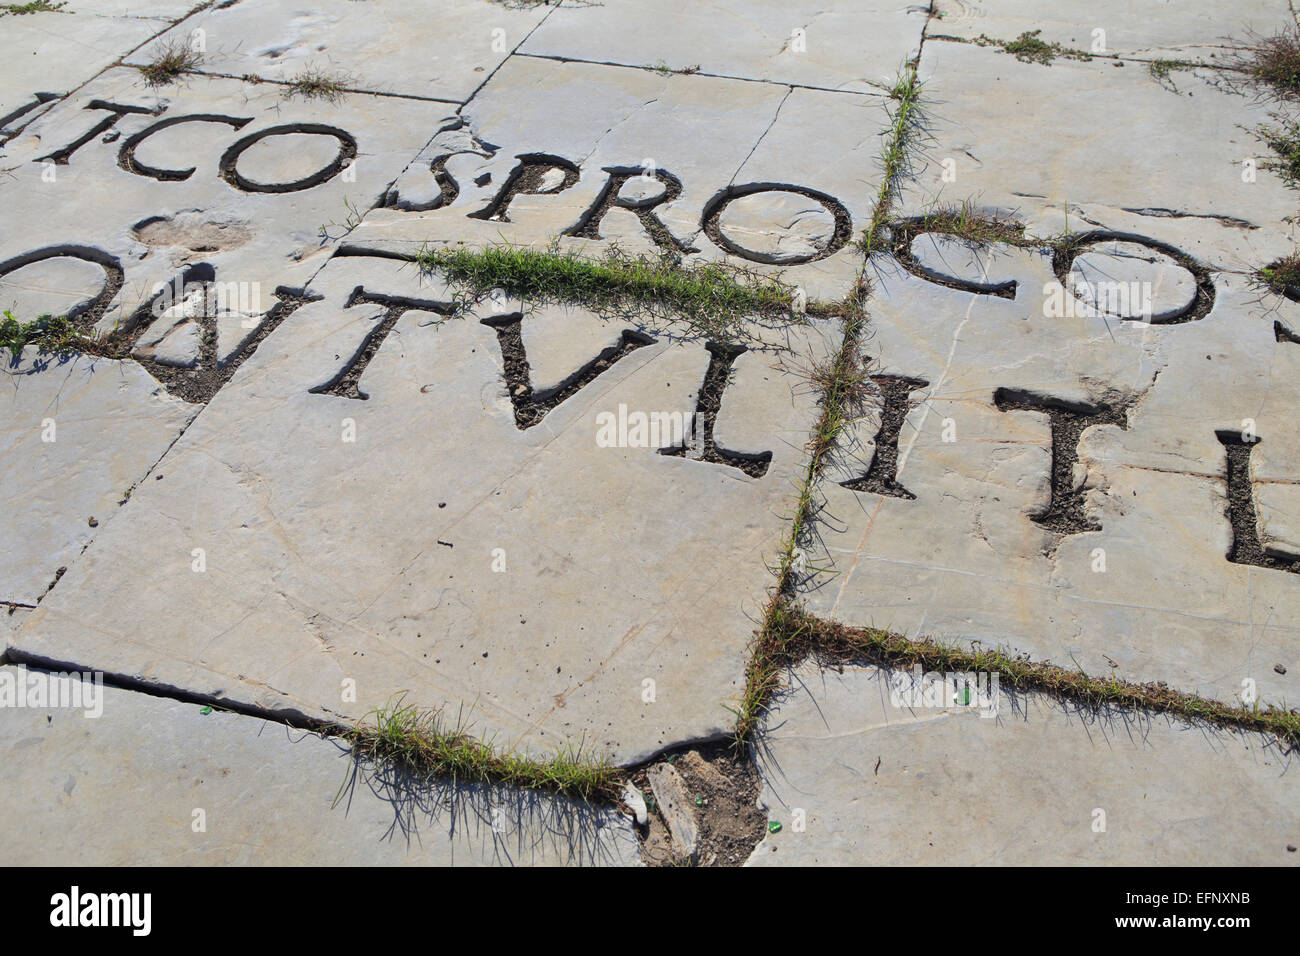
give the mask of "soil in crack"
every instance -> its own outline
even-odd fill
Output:
[[[698,746],[668,757],[696,799],[695,816],[699,830],[697,866],[740,866],[747,860],[766,832],[767,813],[757,804],[761,788],[760,777],[750,760],[737,758],[727,743]],[[643,860],[650,866],[674,866],[680,862],[673,859],[669,832],[656,806],[650,810],[648,830],[641,839]],[[649,799],[653,796],[644,768],[634,778],[634,783]]]

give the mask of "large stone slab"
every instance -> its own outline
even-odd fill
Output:
[[[826,92],[694,75],[675,75],[603,65],[514,57],[504,65],[397,182],[384,208],[375,210],[348,239],[354,243],[415,252],[427,243],[547,245],[555,238],[596,255],[613,243],[629,251],[666,252],[688,260],[721,259],[783,277],[803,287],[809,299],[843,299],[861,271],[861,255],[852,243],[870,218],[879,183],[875,160],[889,119],[883,96]],[[532,163],[535,175],[550,177],[520,191],[517,178]]]
[[[1251,0],[1234,4],[1229,10],[1214,0],[1182,0],[1142,6],[1122,0],[1106,0],[1083,7],[1046,7],[1031,0],[935,0],[929,33],[975,39],[983,35],[1000,40],[1013,40],[1027,31],[1039,31],[1038,39],[1074,50],[1129,57],[1187,59],[1211,62],[1228,54],[1231,42],[1245,40],[1252,34],[1266,36],[1295,26],[1289,6],[1276,0]]]
[[[161,91],[146,87],[136,70],[120,68],[108,72],[34,121],[5,147],[8,173],[0,183],[7,221],[23,225],[0,234],[0,305],[24,322],[42,314],[71,315],[84,331],[134,328],[131,354],[147,364],[28,357],[12,367],[0,440],[7,453],[2,490],[23,505],[0,534],[5,557],[0,562],[0,600],[32,604],[89,539],[116,511],[117,503],[161,456],[194,412],[184,403],[205,401],[297,303],[280,290],[299,288],[326,260],[332,234],[342,234],[353,211],[366,208],[426,142],[441,110],[429,104],[354,96],[334,105],[285,102],[278,92],[225,79],[195,78]],[[321,183],[283,193],[261,189],[310,177],[339,153],[341,137],[354,144],[356,167],[336,170]],[[336,130],[266,135],[240,155],[233,169],[252,183],[223,178],[219,161],[241,138],[282,128]],[[118,116],[105,103],[138,110]]]
[[[203,30],[206,50],[200,70],[236,76],[251,74],[267,80],[288,81],[308,71],[338,76],[348,88],[464,103],[552,9],[548,4],[504,4],[490,0],[441,0],[435,5],[384,6],[352,0],[320,0],[307,9],[288,0],[263,0],[257,3],[218,4],[189,19],[162,37],[163,41],[187,38],[192,30]],[[142,51],[129,62],[148,63],[147,51]]]
[[[981,718],[979,709],[895,706],[891,691],[911,688],[910,674],[897,685],[876,668],[850,668],[841,673],[804,666],[796,672],[792,691],[772,716],[764,742],[762,799],[783,829],[764,838],[748,862],[753,865],[1058,865],[1185,866],[1297,865],[1300,858],[1287,848],[1300,844],[1300,798],[1293,759],[1262,737],[1189,727],[1168,719],[1118,711],[1098,716],[1073,710],[1041,694],[1002,699],[997,718]]]
[[[610,811],[520,791],[449,784],[422,790],[402,785],[400,778],[364,765],[357,771],[348,750],[337,742],[261,720],[105,686],[97,708],[34,706],[0,706],[0,749],[6,768],[0,787],[6,811],[0,823],[8,864],[33,866],[350,865],[636,865],[638,845],[628,817]],[[28,689],[47,674],[12,665],[0,668],[0,682]]]
[[[815,397],[799,370],[838,342],[835,325],[756,332],[781,348],[754,346],[734,360],[712,435],[718,449],[772,460],[758,478],[706,448],[703,460],[657,454],[677,440],[634,431],[636,413],[692,414],[714,358],[700,341],[675,340],[670,326],[638,330],[636,316],[567,318],[558,308],[524,316],[525,348],[550,355],[548,378],[566,363],[570,376],[629,331],[636,346],[529,427],[521,428],[503,380],[501,342],[510,330],[446,315],[452,294],[405,263],[370,257],[338,257],[313,280],[310,291],[320,298],[292,314],[245,364],[158,466],[166,480],[146,482],[12,640],[24,652],[268,707],[355,719],[402,691],[422,707],[448,704],[501,744],[544,752],[569,741],[623,761],[639,760],[673,741],[722,735],[730,725],[753,630],[772,580],[767,564],[779,551],[815,410]],[[408,305],[376,350],[362,347],[395,303]],[[601,429],[624,419],[634,429],[622,439]],[[348,358],[364,353],[370,364],[350,366]]]
[[[39,357],[30,347],[18,361],[5,363],[6,383],[0,397],[4,427],[0,431],[0,496],[14,505],[0,530],[0,600],[32,606],[58,578],[60,569],[72,563],[98,530],[114,517],[123,501],[195,415],[195,407],[169,395],[137,364],[81,356]]]
[[[1254,430],[1248,483],[1261,503],[1270,484],[1291,488],[1300,476],[1300,451],[1290,424],[1300,392],[1295,344],[1276,341],[1269,304],[1232,274],[1214,273],[1215,303],[1204,318],[1160,325],[1070,311],[1045,317],[1042,291],[1053,279],[1049,258],[1027,252],[1001,255],[987,279],[1018,282],[1014,299],[961,292],[883,265],[871,307],[874,324],[867,349],[879,377],[910,380],[906,407],[896,384],[894,437],[879,430],[888,389],[872,400],[822,489],[827,501],[819,536],[837,573],[808,593],[808,605],[818,615],[940,638],[1002,646],[1094,674],[1163,681],[1182,690],[1234,701],[1253,692],[1272,702],[1296,700],[1300,576],[1291,569],[1228,558],[1235,541],[1243,548],[1251,526],[1240,494],[1229,505],[1228,450],[1220,438]],[[879,452],[894,463],[893,488],[865,481]],[[1273,536],[1294,547],[1294,534],[1274,509]],[[1054,478],[1053,427],[1059,432],[1061,463]],[[1240,535],[1229,515],[1243,515]]]
[[[996,49],[956,43],[927,42],[920,65],[928,106],[928,129],[933,137],[899,206],[903,215],[917,215],[938,204],[973,200],[981,206],[1015,212],[1034,234],[1046,236],[1101,227],[1163,239],[1217,268],[1248,273],[1287,253],[1294,245],[1294,228],[1285,221],[1296,209],[1296,196],[1274,172],[1261,168],[1274,156],[1253,132],[1257,125],[1273,122],[1269,104],[1226,87],[1224,77],[1210,70],[1178,73],[1179,94],[1159,86],[1141,65],[1100,58],[1087,62],[1057,60],[1050,66],[1022,62]],[[1247,159],[1257,164],[1253,176],[1246,167]]]
[[[900,64],[916,57],[928,13],[922,6],[887,0],[832,3],[730,0],[706,5],[676,0],[647,5],[626,0],[605,3],[561,5],[527,40],[520,51],[527,54],[674,70],[693,70],[707,74],[861,92],[891,85]]]
[[[94,16],[77,13],[56,11],[17,15],[0,15],[0,130],[10,128],[36,112],[39,94],[65,95],[88,81],[155,35],[165,25],[160,22],[123,16]]]

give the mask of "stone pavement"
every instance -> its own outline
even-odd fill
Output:
[[[1297,27],[1286,0],[1103,3],[1046,14],[1023,0],[534,3],[233,0],[189,6],[139,0],[72,0],[0,9],[0,305],[20,321],[66,315],[77,333],[123,344],[119,352],[20,350],[5,367],[0,595],[8,610],[0,669],[5,842],[23,863],[654,863],[667,816],[636,828],[623,808],[489,786],[420,793],[348,761],[342,744],[285,726],[362,721],[394,699],[463,716],[496,747],[540,758],[568,746],[609,759],[639,785],[646,767],[731,734],[783,556],[797,544],[797,585],[778,596],[818,618],[984,648],[1220,702],[1294,706],[1300,669],[1300,300],[1262,290],[1254,274],[1295,250],[1296,191],[1272,165],[1259,128],[1295,119],[1228,68],[1238,39]],[[1119,708],[1085,714],[1047,693],[1008,690],[995,715],[905,690],[898,675],[857,661],[842,671],[791,667],[743,766],[696,760],[683,772],[701,807],[704,863],[1297,863],[1300,816],[1291,740]],[[543,253],[661,257],[686,266],[716,263],[790,284],[809,314],[748,315],[743,343],[725,342],[646,302],[615,309],[563,297],[476,297],[418,256],[506,247]],[[827,403],[821,370],[846,347],[869,364],[868,397],[823,462],[811,442]],[[100,717],[20,699],[52,670],[106,673]],[[1044,241],[978,243],[926,229],[925,217],[965,202]],[[915,71],[925,130],[894,179],[881,161],[898,138],[896,80]],[[718,836],[709,807],[762,807],[743,837]],[[636,417],[688,423],[685,441],[636,428]],[[1001,48],[1026,33],[1056,47],[1038,59]],[[879,208],[893,244],[863,254]],[[846,341],[845,314],[861,306],[867,331]],[[817,507],[797,542],[794,518],[806,494]],[[88,832],[113,832],[83,861]],[[150,73],[167,56],[181,72]]]

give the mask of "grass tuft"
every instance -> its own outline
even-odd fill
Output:
[[[333,104],[343,99],[347,92],[348,77],[342,74],[332,74],[319,70],[309,69],[288,80],[283,96],[287,99],[297,95],[309,100],[322,100]]]
[[[968,199],[956,205],[937,206],[910,223],[917,232],[941,233],[979,244],[1002,243],[1021,246],[1036,244],[1036,240],[1025,236],[1025,226],[1012,217],[992,212],[981,211]]]
[[[398,699],[368,715],[369,720],[357,724],[343,736],[352,746],[353,759],[390,764],[411,775],[418,783],[427,784],[438,778],[450,778],[453,782],[501,785],[544,791],[591,802],[606,802],[618,799],[624,781],[622,773],[605,759],[596,760],[571,747],[540,760],[518,754],[498,752],[490,740],[469,736],[460,715],[453,724],[445,720],[440,710],[423,710]]]
[[[926,671],[999,673],[999,685],[1023,692],[1038,692],[1080,705],[1094,714],[1112,707],[1168,715],[1195,724],[1272,735],[1289,750],[1300,747],[1300,711],[1258,702],[1238,705],[1173,690],[1160,681],[1142,684],[1121,680],[1117,676],[1095,677],[1084,672],[991,649],[972,650],[959,644],[911,638],[883,629],[851,627],[818,619],[797,606],[787,604],[771,608],[746,673],[746,688],[735,733],[739,743],[751,738],[780,685],[782,671],[809,659],[830,667],[873,665],[888,669],[909,669],[918,664]]]
[[[178,39],[165,42],[156,48],[151,62],[138,68],[148,84],[155,87],[169,84],[182,74],[196,68],[202,59],[202,54],[192,48],[183,40]]]
[[[467,286],[472,295],[479,296],[500,288],[512,295],[543,301],[570,302],[604,313],[654,306],[685,324],[691,334],[706,336],[717,341],[738,341],[753,337],[747,326],[753,317],[785,317],[792,321],[804,321],[792,312],[796,288],[778,279],[732,264],[703,262],[684,265],[674,256],[632,255],[613,247],[600,258],[590,259],[571,251],[541,250],[505,245],[475,251],[463,248],[423,250],[415,261],[424,269],[441,271],[450,281]],[[809,304],[808,312],[815,312],[818,306]]]
[[[740,702],[734,711],[737,718],[732,738],[735,749],[739,750],[755,735],[772,701],[782,686],[783,672],[806,658],[812,649],[816,622],[789,599],[779,599],[769,603],[764,621],[750,648],[750,658],[745,671],[745,681]]]

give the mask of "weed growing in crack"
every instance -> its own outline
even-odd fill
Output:
[[[66,0],[31,0],[31,2],[20,4],[13,3],[7,4],[0,4],[0,17],[6,14],[23,15],[41,12],[60,12],[66,5]]]
[[[1276,172],[1289,187],[1300,188],[1300,124],[1291,123],[1281,127],[1259,126],[1257,132],[1266,144],[1279,158],[1262,164],[1263,168]]]
[[[813,635],[811,620],[791,600],[773,600],[769,605],[763,623],[750,648],[750,658],[746,667],[744,687],[739,705],[734,709],[736,724],[733,733],[733,745],[738,751],[752,740],[771,702],[783,684],[783,672],[808,655]]]
[[[1176,70],[1191,69],[1201,65],[1196,62],[1176,59],[1155,59],[1148,64],[1148,73],[1159,85],[1172,92],[1178,93],[1177,88],[1172,79],[1172,72]]]
[[[0,349],[7,349],[11,354],[11,360],[16,361],[25,347],[34,345],[39,352],[60,355],[76,352],[91,352],[96,350],[99,344],[96,340],[83,334],[65,317],[43,315],[29,322],[23,322],[14,316],[9,310],[5,310],[0,325]]]
[[[1300,100],[1300,28],[1291,27],[1269,36],[1253,36],[1236,46],[1227,66],[1240,71],[1256,84],[1264,88],[1278,100]]]
[[[695,64],[681,68],[673,68],[667,65],[665,61],[659,60],[654,65],[647,68],[665,76],[670,75],[693,75],[699,72],[702,68],[702,64]]]
[[[173,40],[164,43],[156,48],[151,63],[137,68],[148,84],[155,87],[169,84],[182,74],[196,68],[202,59],[201,53],[192,49],[182,40]]]
[[[915,67],[910,65],[901,71],[889,94],[894,103],[890,129],[880,160],[883,176],[872,217],[859,246],[868,258],[885,247],[883,235],[899,185],[910,169],[910,156],[919,138],[925,134],[925,118],[920,106],[922,86]]]
[[[340,73],[332,74],[319,70],[309,69],[288,80],[283,95],[286,99],[298,96],[308,100],[321,100],[331,103],[336,103],[342,100],[347,93],[348,77]]]
[[[1066,48],[1056,42],[1048,43],[1038,38],[1042,30],[1025,31],[1014,40],[1008,41],[994,39],[982,34],[972,42],[982,46],[995,46],[1013,55],[1020,61],[1050,65],[1056,57],[1078,60],[1092,60],[1092,55],[1084,51]]]
[[[754,317],[781,319],[793,325],[807,322],[791,310],[796,289],[780,279],[731,264],[702,262],[683,265],[676,256],[632,255],[612,247],[600,258],[590,259],[573,252],[560,252],[556,246],[546,251],[514,246],[498,246],[485,249],[423,249],[416,260],[423,269],[441,271],[450,281],[467,286],[471,295],[478,297],[499,288],[509,294],[543,302],[571,302],[601,313],[655,309],[684,324],[689,334],[721,342],[738,342],[756,338],[747,326]],[[818,305],[810,302],[808,312],[818,314]]]
[[[353,230],[361,222],[365,215],[365,211],[361,210],[353,201],[345,197],[344,202],[347,215],[342,223],[332,220],[328,223],[322,223],[317,231],[323,243],[338,240]],[[337,236],[330,232],[331,227],[341,230]]]
[[[1001,650],[968,649],[957,643],[939,642],[927,638],[913,639],[883,629],[851,627],[800,615],[801,647],[823,665],[869,664],[888,668],[910,668],[918,664],[926,671],[999,673],[1000,685],[1022,691],[1042,692],[1080,705],[1093,712],[1113,707],[1165,714],[1194,723],[1269,734],[1292,749],[1300,745],[1300,711],[1257,702],[1239,706],[1173,690],[1159,682],[1139,684],[1121,680],[1116,676],[1095,677],[1048,663],[1030,661],[1026,655],[1012,656]]]
[[[873,254],[888,250],[887,225],[898,189],[911,167],[911,155],[925,130],[921,99],[922,87],[915,65],[909,64],[901,70],[889,94],[893,104],[889,133],[879,158],[883,176],[872,219],[859,244],[866,258],[858,283],[843,307],[843,338],[838,352],[808,376],[821,393],[818,418],[808,445],[808,464],[800,480],[789,534],[775,570],[776,579],[760,627],[751,643],[744,688],[737,706],[733,745],[740,750],[752,739],[782,681],[782,670],[806,655],[810,620],[793,602],[799,579],[808,573],[805,551],[818,506],[817,484],[829,455],[846,426],[853,421],[869,391],[869,371],[860,349],[867,322],[865,302],[870,290],[865,270]]]
[[[844,429],[856,418],[870,391],[869,367],[862,355],[859,345],[867,317],[855,292],[853,312],[846,321],[842,347],[826,361],[815,366],[807,377],[820,394],[818,418],[808,445],[809,456],[806,471],[800,477],[790,532],[776,568],[771,569],[777,578],[760,627],[751,644],[740,703],[733,710],[737,719],[732,741],[739,750],[752,738],[773,696],[780,686],[782,671],[804,653],[802,642],[807,633],[803,614],[794,604],[794,593],[802,577],[825,569],[808,566],[804,549],[811,537],[811,527],[818,507],[817,482]]]
[[[502,753],[493,746],[490,739],[470,737],[462,714],[449,723],[439,710],[425,710],[403,703],[400,698],[368,714],[367,719],[347,731],[343,737],[351,746],[354,761],[363,760],[393,765],[421,783],[449,777],[453,782],[502,785],[554,793],[591,802],[612,802],[619,798],[624,774],[605,759],[595,760],[571,746],[541,760],[512,752]]]
[[[1279,295],[1294,297],[1300,288],[1300,251],[1296,251],[1256,271],[1252,276],[1258,284]]]

